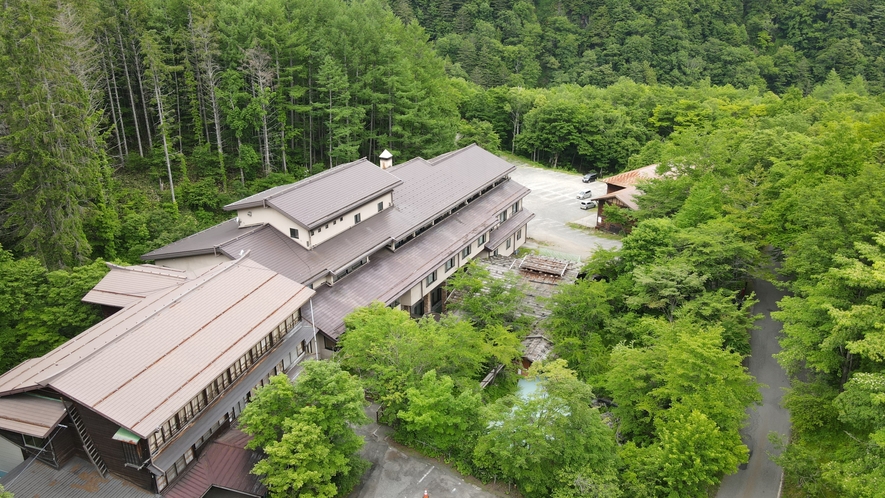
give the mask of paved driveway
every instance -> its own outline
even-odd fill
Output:
[[[764,403],[755,410],[749,410],[749,424],[742,432],[743,439],[752,452],[748,464],[737,472],[724,478],[717,494],[717,498],[774,498],[779,496],[782,471],[768,456],[775,451],[767,438],[770,431],[789,437],[790,427],[789,412],[780,406],[784,388],[789,387],[789,381],[785,373],[773,356],[781,350],[778,341],[782,327],[780,323],[771,319],[770,312],[777,309],[777,303],[785,294],[767,281],[756,279],[754,285],[758,301],[753,311],[762,314],[763,318],[755,323],[760,329],[752,331],[751,338],[752,355],[749,359],[749,371],[761,383],[767,386],[761,389]]]
[[[517,170],[510,176],[516,181],[533,190],[524,200],[524,207],[536,214],[535,218],[528,224],[528,238],[529,246],[542,248],[553,252],[576,256],[584,259],[600,247],[609,249],[620,247],[620,241],[593,235],[586,231],[568,227],[569,222],[591,227],[595,226],[596,210],[581,210],[576,196],[578,191],[590,188],[595,196],[605,194],[606,185],[600,182],[582,183],[580,175],[533,167],[517,163]]]
[[[348,498],[421,498],[426,490],[431,498],[451,497],[456,498],[494,498],[501,496],[480,488],[480,482],[468,482],[444,463],[425,457],[410,449],[391,443],[390,436],[392,428],[374,423],[357,428],[357,433],[364,436],[366,442],[360,454],[373,463],[372,467]],[[373,405],[365,410],[370,419],[374,420],[378,405]]]

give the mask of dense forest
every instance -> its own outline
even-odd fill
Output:
[[[644,185],[639,211],[610,213],[637,224],[619,253],[600,253],[587,264],[607,281],[579,284],[553,300],[550,329],[572,374],[551,367],[561,392],[585,392],[631,399],[611,412],[625,424],[619,451],[612,450],[599,427],[587,449],[609,452],[596,466],[608,472],[585,479],[628,496],[700,492],[746,456],[736,446],[697,475],[662,474],[656,466],[684,424],[721,431],[727,445],[743,419],[715,406],[684,412],[672,408],[707,394],[679,392],[680,374],[665,358],[704,351],[710,363],[739,373],[751,316],[735,312],[732,302],[748,277],[766,275],[790,291],[776,315],[785,325],[779,361],[794,379],[787,401],[794,431],[778,461],[787,470],[787,484],[796,496],[881,496],[885,434],[885,304],[885,93],[885,4],[881,0],[838,2],[649,2],[342,0],[64,2],[8,0],[0,12],[0,289],[0,371],[47,351],[101,319],[78,299],[106,272],[103,260],[137,264],[141,254],[230,217],[220,207],[246,195],[388,149],[398,158],[428,157],[474,142],[555,167],[609,173],[659,163],[664,177]],[[486,440],[485,448],[464,458],[468,469],[491,478],[519,470],[488,467],[499,447]],[[736,374],[719,384],[741,407],[756,400],[742,389],[750,381]],[[442,377],[412,379],[447,395],[459,395]],[[652,365],[641,383],[625,384],[618,380],[642,365]],[[538,476],[508,476],[544,494]],[[495,337],[506,337],[489,323],[473,324]],[[576,493],[573,480],[557,488],[563,497]],[[587,325],[578,331],[561,326],[573,318]],[[478,363],[507,352],[488,352]],[[693,479],[699,487],[677,487]],[[574,303],[599,303],[593,310]]]

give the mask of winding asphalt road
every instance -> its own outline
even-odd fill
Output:
[[[783,470],[771,460],[769,455],[776,453],[768,440],[768,434],[772,432],[789,437],[790,426],[789,412],[780,406],[784,388],[790,385],[785,373],[773,356],[781,350],[778,341],[782,324],[771,319],[770,313],[777,309],[777,303],[785,294],[766,281],[757,278],[754,283],[756,295],[759,301],[754,307],[753,312],[762,314],[763,318],[756,322],[758,329],[751,333],[751,354],[748,367],[751,374],[755,376],[758,382],[767,386],[760,389],[763,396],[763,404],[755,409],[749,409],[749,424],[742,432],[743,439],[752,452],[749,461],[737,473],[724,477],[716,498],[774,498],[779,496]]]

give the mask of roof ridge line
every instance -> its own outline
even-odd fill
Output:
[[[179,279],[186,280],[189,278],[184,271],[172,268],[170,268],[170,271],[182,272],[182,275],[169,274],[156,270],[151,270],[140,268],[143,265],[134,265],[124,266],[108,262],[105,263],[111,270],[115,269],[133,272],[141,272],[155,275],[166,276]]]
[[[214,246],[213,247],[217,249],[222,247],[227,244],[234,242],[242,238],[250,235],[259,231],[260,230],[270,226],[270,223],[264,222],[259,225],[255,225],[251,227],[246,227],[250,229],[243,233]],[[237,260],[248,255],[248,251],[241,256],[233,259]]]
[[[203,373],[203,371],[198,371],[193,376],[176,388],[174,392],[170,396],[163,400],[159,406],[156,406],[148,412],[140,419],[133,424],[133,428],[154,413],[171,397],[179,392],[197,377]],[[237,305],[247,297],[253,294],[273,280],[278,277],[283,278],[289,278],[271,270],[274,274],[260,285],[245,296],[214,317],[209,323],[213,322],[226,313],[232,308]],[[241,335],[239,338],[218,354],[210,363],[210,365],[236,346],[243,340],[243,338],[259,326],[255,325]],[[268,317],[277,312],[296,298],[302,294],[304,290],[310,290],[305,286],[299,284],[302,288],[292,295],[283,303],[269,313]],[[167,354],[180,346],[206,327],[205,325],[199,329],[182,341],[174,348],[167,353]],[[154,364],[151,364],[136,375],[140,375],[142,372]],[[96,405],[112,394],[112,392],[99,401]],[[156,361],[162,360],[167,355],[165,355]],[[261,362],[267,358],[260,358]],[[133,377],[130,381],[135,379]]]
[[[192,292],[201,287],[218,276],[228,271],[234,267],[248,255],[248,253],[242,257],[229,262],[221,263],[215,266],[228,265],[215,271],[215,273],[209,276],[201,283],[185,291],[174,299],[168,304],[151,312],[141,320],[125,331],[91,352],[87,354],[75,363],[55,374],[36,383],[39,385],[48,386],[51,382],[64,374],[77,368],[97,353],[114,344],[124,337],[129,335],[134,331],[140,329],[144,324],[170,305],[178,302]],[[195,282],[200,278],[213,271],[213,269],[211,269],[196,279],[184,282],[182,285],[187,285],[188,283]],[[181,287],[177,285],[170,293]],[[145,302],[142,299],[139,303]]]
[[[469,145],[458,149],[441,154],[426,161],[435,166],[437,163],[450,158],[470,148],[479,146],[474,142]]]
[[[295,188],[310,184],[343,169],[348,169],[364,161],[373,164],[365,157],[344,164],[338,165],[322,171],[316,174],[307,177],[292,184],[290,189],[286,189],[265,199],[268,200],[289,192]]]
[[[236,217],[224,221],[206,228],[190,235],[181,239],[179,239],[171,243],[152,250],[146,253],[142,256],[153,253],[154,252],[165,247],[190,239],[200,234],[224,224],[236,220]]]

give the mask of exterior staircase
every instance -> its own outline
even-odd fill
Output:
[[[77,409],[72,405],[67,405],[67,411],[76,428],[84,448],[90,459],[102,477],[106,477],[108,473],[108,469],[97,450],[90,436],[86,431],[83,423]]]

